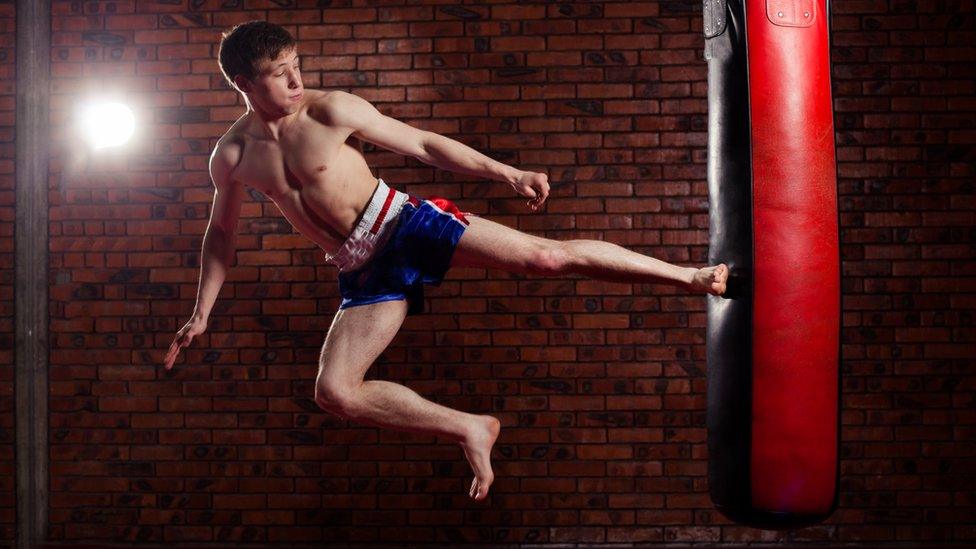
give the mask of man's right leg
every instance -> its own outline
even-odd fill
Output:
[[[495,268],[512,272],[550,276],[581,274],[598,280],[636,283],[657,282],[668,283],[697,292],[721,295],[725,292],[729,270],[725,264],[701,268],[682,267],[640,254],[609,242],[593,240],[573,240],[557,241],[528,234],[484,218],[472,217],[454,252],[451,265]]]
[[[315,388],[315,401],[325,410],[355,421],[392,429],[445,436],[460,444],[475,474],[469,494],[476,499],[484,499],[494,478],[490,463],[490,451],[499,433],[500,423],[492,416],[469,414],[440,405],[425,399],[406,386],[381,380],[363,380],[364,374],[397,333],[407,313],[407,303],[402,299],[346,308],[337,312],[324,343]]]

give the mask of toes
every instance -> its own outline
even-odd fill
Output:
[[[480,482],[476,476],[472,482],[471,488],[469,490],[469,496],[476,501],[484,500],[487,496],[491,482]]]
[[[471,489],[470,487],[469,491],[469,495],[472,499],[479,500],[484,499],[486,494],[487,490],[479,481],[476,476],[472,481]]]

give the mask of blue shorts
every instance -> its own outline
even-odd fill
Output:
[[[449,268],[454,251],[469,222],[451,201],[441,198],[422,199],[389,189],[380,180],[380,184],[359,226],[375,229],[378,236],[375,249],[366,251],[362,266],[339,272],[340,309],[385,301],[405,299],[408,303],[408,316],[424,312],[424,284],[439,285]],[[370,215],[379,203],[383,202],[375,216]]]

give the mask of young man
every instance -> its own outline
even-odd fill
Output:
[[[206,329],[208,316],[234,257],[236,228],[245,185],[266,194],[294,227],[328,253],[327,259],[338,266],[341,304],[323,344],[314,398],[323,409],[352,420],[388,428],[442,435],[458,442],[476,474],[468,495],[484,500],[494,479],[489,458],[501,424],[493,416],[468,414],[430,402],[405,386],[378,380],[364,381],[363,375],[396,334],[406,315],[423,312],[423,283],[439,284],[450,266],[484,267],[544,276],[576,273],[607,281],[672,283],[690,291],[723,295],[729,271],[725,264],[698,269],[671,265],[606,242],[586,240],[555,241],[533,236],[459,210],[446,199],[425,200],[393,190],[371,173],[360,150],[347,142],[354,137],[443,169],[505,182],[536,212],[546,201],[550,188],[545,174],[520,170],[491,159],[454,140],[410,126],[381,114],[370,103],[352,94],[303,89],[295,41],[282,27],[258,21],[237,25],[222,37],[219,58],[222,74],[244,95],[248,109],[217,143],[209,164],[216,191],[210,221],[203,242],[200,283],[195,309],[189,322],[179,330],[164,361],[170,370],[180,351]]]

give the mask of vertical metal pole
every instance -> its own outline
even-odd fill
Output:
[[[15,356],[17,511],[17,548],[26,549],[45,539],[48,519],[48,286],[48,190],[50,43],[51,35],[50,0],[18,0],[16,6],[16,90],[15,163],[16,177],[15,234]]]

